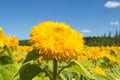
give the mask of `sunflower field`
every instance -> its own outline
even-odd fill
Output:
[[[90,46],[84,45],[83,35],[75,30],[69,25],[63,22],[60,22],[49,21],[45,22],[42,22],[34,26],[33,27],[30,33],[30,38],[29,40],[30,46],[20,46],[19,44],[19,40],[14,36],[9,36],[3,32],[2,28],[0,28],[0,80],[120,80],[120,46]]]

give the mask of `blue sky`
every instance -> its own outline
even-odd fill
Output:
[[[2,27],[4,32],[8,35],[11,36],[15,36],[19,39],[29,39],[29,34],[31,30],[31,28],[41,22],[46,21],[53,20],[51,21],[65,22],[70,25],[71,25],[73,29],[75,29],[80,32],[85,36],[83,37],[90,36],[100,36],[104,34],[105,32],[107,35],[110,30],[114,36],[116,30],[120,30],[120,0],[0,0],[0,27]]]

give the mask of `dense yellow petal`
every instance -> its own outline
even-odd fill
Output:
[[[47,22],[43,22],[33,27],[31,32],[30,35],[31,35],[30,42],[32,45],[34,49],[39,50],[40,53],[44,53],[44,55],[43,55],[45,59],[50,60],[54,58],[55,58],[60,61],[61,61],[65,60],[63,61],[69,60],[76,57],[77,55],[81,54],[81,50],[83,49],[83,43],[84,43],[82,34],[78,32],[73,29],[68,25],[64,23],[61,22],[61,23],[49,21]]]
[[[104,70],[103,70],[98,66],[96,66],[93,72],[97,73],[98,74],[102,74],[100,75],[106,76],[106,74]]]

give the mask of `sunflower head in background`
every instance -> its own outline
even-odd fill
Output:
[[[2,28],[0,26],[0,48],[3,48],[4,46],[9,44],[10,43],[7,35],[4,33]]]

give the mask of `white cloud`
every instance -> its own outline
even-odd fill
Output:
[[[120,2],[116,1],[108,1],[107,4],[106,2],[104,6],[108,8],[113,8],[120,7]]]
[[[83,30],[81,30],[81,32],[86,33],[90,33],[91,31],[92,30],[85,29]]]
[[[120,22],[118,21],[111,21],[110,24],[114,26],[119,26],[120,24]]]

